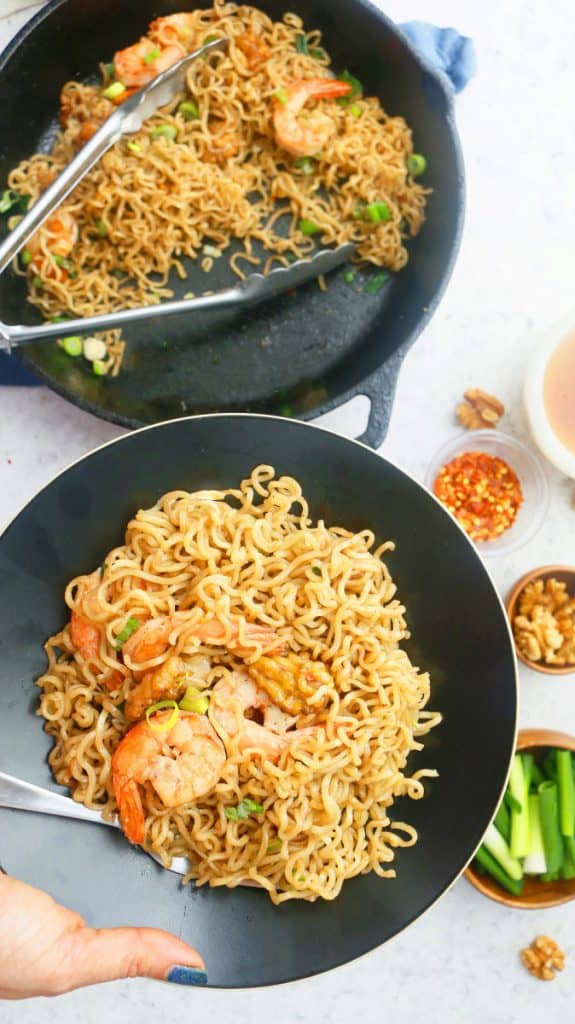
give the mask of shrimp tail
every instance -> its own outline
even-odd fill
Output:
[[[144,842],[145,823],[144,809],[138,784],[132,779],[124,776],[114,778],[114,788],[116,800],[118,804],[121,822],[124,833],[131,843],[140,845]]]

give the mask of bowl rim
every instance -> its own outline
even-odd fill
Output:
[[[575,567],[567,564],[550,564],[535,568],[523,574],[515,583],[509,592],[505,601],[505,606],[513,636],[515,651],[519,660],[529,668],[543,674],[558,676],[575,674],[575,663],[565,666],[559,666],[549,665],[533,661],[525,656],[519,649],[515,641],[515,636],[513,632],[513,622],[514,612],[520,593],[528,583],[553,573],[571,574],[575,583]]]
[[[544,396],[544,384],[548,366],[554,354],[561,344],[568,339],[575,328],[575,310],[571,310],[557,320],[544,332],[539,332],[526,365],[522,393],[522,401],[531,437],[534,443],[546,460],[559,471],[571,478],[575,479],[575,453],[569,450],[553,428],[546,410]]]
[[[575,885],[573,891],[551,897],[545,897],[532,903],[526,903],[523,895],[516,896],[501,889],[496,889],[485,883],[474,867],[472,859],[467,866],[464,872],[464,877],[476,890],[493,901],[514,909],[527,910],[540,910],[562,905],[575,900]],[[516,745],[516,751],[552,746],[570,750],[575,754],[575,736],[560,731],[543,728],[526,728],[519,730]],[[555,884],[561,885],[564,879]]]

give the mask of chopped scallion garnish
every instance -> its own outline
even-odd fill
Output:
[[[209,696],[204,694],[194,686],[187,686],[184,697],[180,700],[179,705],[181,710],[203,715],[207,712],[209,705]]]
[[[345,270],[342,274],[343,281],[347,284],[352,284],[355,278],[355,272],[350,270]]]
[[[147,708],[146,713],[146,720],[152,731],[159,733],[169,732],[173,728],[177,721],[180,713],[178,705],[175,700],[164,700],[154,704]],[[157,711],[172,709],[172,713],[167,722],[161,723],[150,720],[150,716],[154,715]]]
[[[299,33],[296,38],[296,47],[298,52],[305,55],[309,55],[309,50],[306,36],[302,33]]]
[[[97,360],[92,363],[92,371],[94,375],[99,376],[103,376],[107,375],[109,367],[109,363],[102,360]]]
[[[103,96],[107,99],[112,100],[116,99],[126,91],[126,86],[122,82],[116,81],[103,90]]]
[[[22,195],[16,191],[11,189],[6,189],[0,197],[0,213],[6,213],[15,206],[19,206],[24,213],[27,209],[30,198],[28,195]]]
[[[313,566],[312,569],[313,573],[318,576],[322,576],[322,572],[321,568],[317,566]]]
[[[66,354],[72,357],[77,357],[81,355],[83,350],[83,344],[81,336],[69,336],[71,337],[66,337],[60,340],[60,343]]]
[[[301,170],[306,175],[311,175],[315,173],[316,167],[315,161],[310,156],[298,157],[294,162],[294,166]]]
[[[414,177],[421,175],[425,172],[427,165],[426,157],[421,154],[413,153],[408,156],[407,161],[407,168],[410,174]]]
[[[281,849],[282,843],[281,839],[277,839],[268,845],[266,852],[269,854],[277,852]]]
[[[107,237],[108,233],[108,229],[106,224],[103,219],[98,219],[96,222],[96,227],[99,237]]]
[[[326,52],[321,48],[311,48],[309,51],[310,56],[317,60],[324,60],[326,57]]]
[[[298,227],[301,232],[305,235],[309,236],[313,235],[317,233],[321,230],[319,226],[309,219],[303,218],[298,221]]]
[[[58,254],[53,254],[54,261],[59,267],[65,270],[70,273],[74,273],[75,269],[72,261],[65,257],[63,257]]]
[[[282,87],[279,87],[274,94],[277,101],[284,105],[287,104],[289,98],[289,94],[286,88]]]
[[[350,106],[349,111],[352,115],[356,117],[360,117],[362,113],[362,111],[358,104],[354,103]]]
[[[344,70],[342,74],[338,76],[340,81],[345,82],[352,87],[350,91],[347,95],[337,98],[336,102],[343,106],[346,106],[353,102],[356,98],[362,97],[363,93],[363,87],[361,82],[347,70]]]
[[[115,76],[115,68],[114,63],[111,62],[104,65],[104,69],[108,77],[113,79]]]
[[[177,112],[181,114],[185,121],[189,121],[200,118],[200,112],[199,108],[195,102],[191,100],[186,100],[179,104]]]
[[[133,153],[139,153],[143,152],[142,147],[139,143],[134,140],[127,141],[127,148]]]
[[[175,141],[177,137],[177,130],[172,124],[163,124],[154,129],[151,133],[151,139],[156,140],[160,138],[165,138],[171,141]]]
[[[224,808],[224,813],[226,818],[233,821],[242,820],[248,817],[252,813],[259,814],[263,813],[264,807],[250,798],[243,798],[236,807],[230,806]]]
[[[137,617],[130,617],[121,631],[116,638],[115,647],[118,651],[123,645],[141,625]]]
[[[374,223],[378,223],[388,221],[391,217],[391,212],[387,203],[383,201],[377,201],[366,205],[363,212],[365,217]]]
[[[43,288],[43,282],[42,278],[38,275],[35,275],[32,280],[32,282],[33,286],[40,289]]]
[[[24,249],[21,254],[21,259],[24,266],[28,266],[32,259],[32,254],[30,250]]]
[[[149,53],[145,55],[143,59],[145,64],[149,65],[159,57],[161,52],[159,48],[153,48]]]
[[[389,274],[385,272],[382,272],[375,275],[364,287],[363,292],[365,293],[374,295],[378,293],[389,278]]]
[[[105,573],[107,568],[107,563],[104,561],[100,567],[100,578],[103,579]]]

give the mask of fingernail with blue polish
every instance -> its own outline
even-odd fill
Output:
[[[190,986],[199,986],[207,984],[207,975],[205,971],[188,966],[180,965],[174,965],[169,970],[166,980],[172,983]]]

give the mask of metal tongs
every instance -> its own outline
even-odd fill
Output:
[[[66,168],[42,195],[0,246],[0,274],[6,268],[26,243],[106,152],[124,135],[136,133],[150,116],[185,89],[187,69],[196,59],[214,51],[228,49],[229,39],[217,38],[197,49],[131,96],[112,113]],[[278,268],[267,275],[253,274],[235,286],[207,296],[141,307],[85,318],[65,320],[66,334],[85,334],[147,319],[237,304],[252,304],[273,297],[331,270],[347,260],[355,250],[354,244],[348,243],[333,249],[320,251],[311,258],[302,259],[286,268]],[[63,324],[50,322],[34,326],[8,325],[0,321],[0,348],[9,351],[16,345],[62,335]]]

